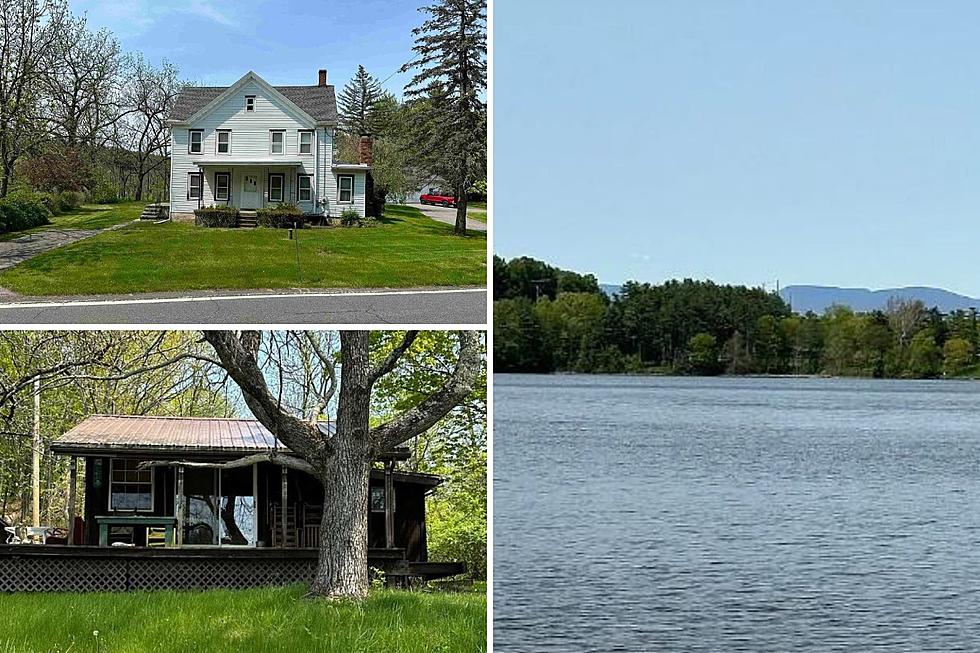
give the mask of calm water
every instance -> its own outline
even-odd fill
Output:
[[[980,383],[803,379],[719,379],[528,376],[497,375],[494,380],[494,638],[497,651],[832,651],[940,651],[980,649]]]

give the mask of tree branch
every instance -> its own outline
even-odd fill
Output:
[[[407,331],[404,336],[401,343],[375,368],[371,372],[369,378],[369,384],[372,386],[382,377],[392,371],[398,361],[411,346],[417,337],[419,333],[418,331]]]

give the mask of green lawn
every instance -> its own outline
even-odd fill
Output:
[[[296,240],[290,242],[285,229],[208,229],[181,222],[161,224],[136,223],[42,254],[0,274],[0,286],[25,295],[109,294],[177,290],[218,289],[339,288],[486,285],[486,234],[473,232],[465,238],[453,236],[451,226],[427,218],[413,208],[389,205],[379,227],[310,229],[298,231]]]
[[[0,235],[0,241],[7,241],[30,233],[55,229],[99,229],[134,220],[139,217],[145,202],[128,202],[112,205],[86,205],[73,212],[51,217],[51,224],[41,226],[26,230],[8,233]]]
[[[413,592],[394,590],[376,590],[364,604],[334,604],[303,599],[305,587],[190,592],[159,592],[80,594],[17,594],[0,597],[0,653],[24,653],[37,651],[84,652],[178,652],[243,651],[390,652],[421,653],[486,651],[486,593]]]
[[[481,210],[486,212],[487,208],[487,202],[480,202],[474,201],[472,202],[467,202],[467,207]]]
[[[478,210],[471,210],[467,209],[467,217],[478,221],[486,223],[487,221],[487,212]]]

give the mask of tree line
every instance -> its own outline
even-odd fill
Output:
[[[763,289],[686,279],[669,281],[658,285],[630,281],[612,298],[603,293],[594,277],[561,270],[530,258],[506,260],[494,257],[494,369],[503,372],[661,373],[676,374],[813,374],[886,378],[929,378],[966,376],[980,373],[977,357],[980,334],[975,311],[955,311],[947,315],[916,300],[893,298],[883,310],[861,313],[844,306],[832,306],[822,314],[795,314],[777,294]]]

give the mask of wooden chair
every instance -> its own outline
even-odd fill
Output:
[[[146,547],[163,548],[167,546],[166,537],[166,530],[164,528],[154,527],[147,527],[146,532]]]

